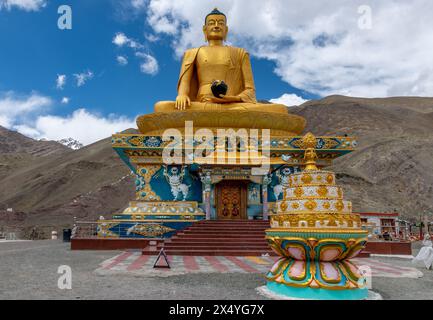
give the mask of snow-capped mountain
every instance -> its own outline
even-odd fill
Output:
[[[84,145],[80,142],[72,138],[66,138],[56,141],[74,150],[77,150],[83,147]]]

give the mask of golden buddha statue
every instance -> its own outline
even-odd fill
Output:
[[[228,34],[228,28],[226,24],[226,16],[215,8],[211,13],[206,16],[203,28],[205,38],[209,45],[187,50],[184,55],[178,85],[178,95],[175,102],[171,101],[158,102],[155,106],[155,112],[168,112],[187,109],[194,110],[248,110],[287,113],[287,107],[283,105],[267,104],[260,104],[256,101],[254,81],[249,56],[245,49],[222,45]],[[214,80],[223,80],[228,86],[228,93],[220,98],[214,96],[211,90],[211,86]]]
[[[285,135],[300,134],[305,126],[305,120],[301,117],[289,115],[287,106],[280,104],[258,103],[256,99],[254,82],[249,55],[245,49],[223,45],[228,33],[226,16],[216,8],[206,16],[203,31],[208,45],[187,50],[184,55],[177,88],[178,94],[176,101],[160,101],[155,104],[153,114],[141,116],[136,120],[141,133],[160,133],[165,128],[176,128],[183,125],[182,121],[189,120],[194,121],[194,126],[212,128],[218,127],[229,128],[267,128]],[[213,94],[211,89],[213,81],[224,81],[228,87],[227,94],[217,97]],[[169,115],[176,112],[178,115]]]

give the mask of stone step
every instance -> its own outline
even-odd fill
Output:
[[[256,230],[244,230],[237,232],[238,231],[226,230],[213,230],[215,229],[209,230],[192,230],[186,229],[181,232],[184,234],[231,234],[235,235],[240,234],[252,234],[256,235],[265,236],[265,235],[264,231]]]
[[[222,227],[216,226],[192,226],[194,227],[189,227],[183,230],[190,230],[205,231],[209,231],[213,230],[218,231],[231,231],[235,232],[236,231],[254,231],[263,232],[268,229],[270,228],[266,227],[259,227],[241,226],[237,227],[229,226],[220,226]]]
[[[211,221],[200,221],[185,229],[176,233],[171,239],[168,239],[154,247],[148,247],[143,250],[143,255],[157,255],[162,247],[167,255],[205,256],[207,255],[214,256],[259,256],[266,254],[277,256],[270,248],[265,238],[265,230],[270,228],[269,221],[235,221],[213,220]],[[367,257],[370,253],[363,252],[357,257]]]
[[[261,227],[270,226],[270,224],[268,223],[210,223],[198,222],[193,225],[194,226],[244,226]]]
[[[231,227],[267,227],[271,225],[268,223],[265,224],[263,223],[258,224],[254,223],[209,223],[197,222],[190,226],[207,227],[205,226],[220,227],[226,226]]]
[[[214,239],[218,238],[233,239],[265,239],[265,235],[263,233],[261,234],[238,234],[234,235],[234,234],[212,233],[213,234],[205,233],[199,233],[201,234],[193,233],[179,233],[178,232],[177,237],[188,238],[201,238]]]
[[[271,256],[277,256],[273,251],[269,250],[233,250],[225,249],[221,250],[211,249],[210,250],[202,249],[191,250],[191,249],[184,250],[174,249],[164,250],[167,255],[175,255],[198,256],[262,256],[263,254],[267,254]],[[160,250],[150,250],[144,249],[142,252],[143,255],[158,255]]]
[[[169,244],[173,243],[180,244],[191,244],[193,243],[198,245],[199,244],[208,245],[217,244],[221,245],[221,242],[227,243],[246,244],[252,243],[253,244],[267,244],[266,240],[253,238],[247,239],[240,238],[234,239],[227,239],[227,241],[222,240],[219,238],[220,239],[206,238],[192,238],[188,239],[182,238],[176,238],[178,239],[169,240],[165,241],[165,244]]]
[[[214,225],[212,226],[221,225],[230,225],[228,226],[241,225],[260,226],[270,225],[270,222],[268,221],[263,222],[247,221],[243,222],[239,221],[238,222],[234,221],[233,222],[221,221],[200,221],[193,224],[196,225]]]
[[[214,248],[215,249],[234,249],[232,248],[241,249],[253,249],[251,248],[258,249],[268,249],[269,247],[266,243],[260,244],[236,244],[238,243],[230,244],[216,244],[206,245],[194,243],[182,244],[175,243],[172,243],[168,244],[161,245],[158,247],[164,247],[165,249],[174,248],[181,248],[186,249],[190,248],[192,249],[196,248],[203,249],[203,248],[208,249]]]

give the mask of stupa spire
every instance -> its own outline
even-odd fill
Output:
[[[316,142],[316,137],[310,132],[309,131],[302,139],[302,148],[305,149],[304,156],[305,171],[315,171],[319,169],[316,165],[317,155],[315,149],[317,143]]]

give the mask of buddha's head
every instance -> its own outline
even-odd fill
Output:
[[[205,36],[206,41],[213,40],[225,40],[227,36],[228,32],[227,21],[225,14],[221,12],[216,8],[205,17],[205,23],[203,27],[203,31]]]

